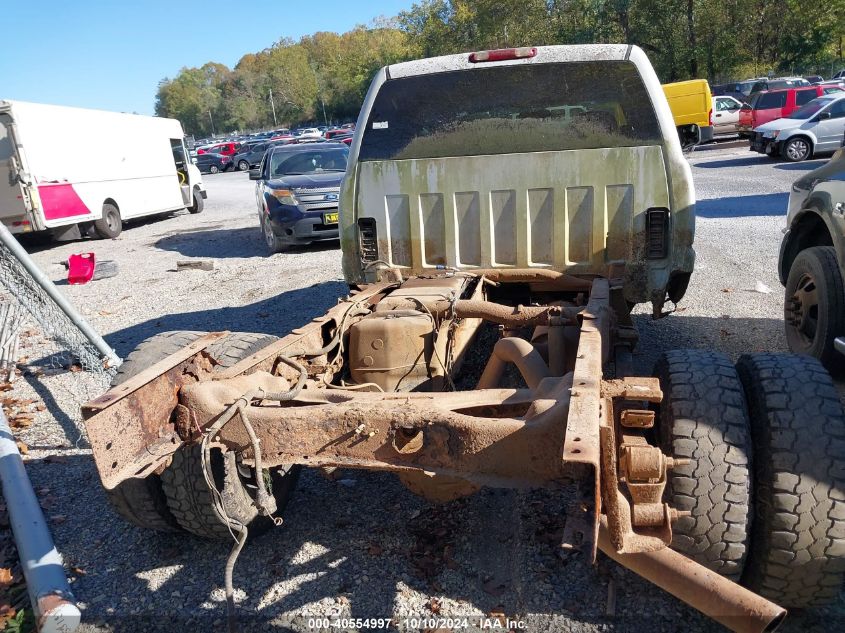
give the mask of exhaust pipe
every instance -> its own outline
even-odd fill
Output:
[[[602,517],[599,532],[598,546],[607,556],[733,631],[740,633],[761,633],[774,631],[786,617],[786,610],[708,569],[668,547],[654,552],[629,554],[618,554],[609,537],[606,518]]]
[[[551,375],[547,366],[538,352],[531,343],[523,339],[515,337],[505,337],[496,342],[492,353],[476,387],[477,390],[497,388],[500,384],[508,362],[517,366],[523,378],[530,389],[536,389],[541,380]]]

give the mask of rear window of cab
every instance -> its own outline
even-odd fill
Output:
[[[664,140],[648,93],[634,64],[626,61],[612,62],[595,62],[524,64],[494,66],[387,80],[381,87],[373,103],[361,142],[359,160],[412,159],[582,149],[659,144]]]

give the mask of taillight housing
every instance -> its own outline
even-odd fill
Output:
[[[670,213],[668,209],[664,208],[651,208],[646,211],[646,258],[650,260],[663,259],[668,256],[669,244]]]
[[[469,55],[469,62],[474,63],[494,62],[528,58],[534,58],[537,54],[537,47],[521,47],[519,48],[508,48],[474,52]]]
[[[708,113],[708,118],[710,127],[711,126],[713,126],[713,112],[712,108],[711,108]]]
[[[368,217],[358,218],[359,245],[361,260],[365,262],[373,262],[379,260],[376,222],[375,218]]]

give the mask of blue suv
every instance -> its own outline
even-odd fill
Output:
[[[274,253],[284,251],[288,246],[309,244],[318,241],[338,239],[338,201],[341,182],[345,173],[349,151],[347,145],[340,143],[316,143],[312,144],[279,146],[268,151],[258,168],[250,169],[250,180],[256,180],[256,198],[261,230],[269,250]]]

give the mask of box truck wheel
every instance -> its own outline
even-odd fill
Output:
[[[192,206],[188,207],[188,211],[192,214],[197,214],[202,212],[204,207],[204,201],[197,187],[195,187],[193,191],[193,201]]]
[[[816,359],[805,355],[759,353],[741,356],[737,365],[749,405],[754,454],[754,514],[748,558],[742,580],[745,586],[785,607],[800,608],[823,605],[837,600],[845,573],[845,414],[836,388],[828,373]]]
[[[659,433],[663,450],[676,458],[689,458],[690,464],[673,468],[667,475],[670,504],[678,509],[691,511],[691,516],[680,518],[673,528],[672,547],[706,567],[731,579],[738,580],[745,564],[751,525],[751,433],[742,384],[730,359],[721,353],[698,350],[673,350],[661,356],[654,373],[659,377],[664,397],[659,413]]]
[[[121,233],[122,227],[122,220],[118,209],[113,203],[104,203],[102,210],[102,217],[94,222],[94,229],[98,237],[105,239],[114,239]]]

